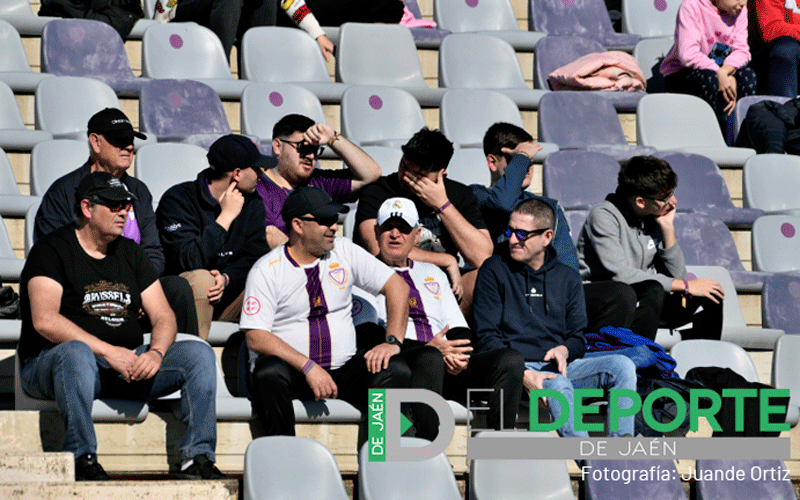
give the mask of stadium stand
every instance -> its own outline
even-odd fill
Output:
[[[790,400],[787,410],[786,421],[795,426],[800,418],[800,368],[798,368],[797,360],[800,353],[800,336],[794,335],[784,335],[777,340],[773,354],[771,376],[771,386],[780,389],[788,389],[790,393]]]
[[[478,2],[463,0],[433,0],[434,19],[442,29],[446,29],[454,33],[478,33],[498,38],[508,42],[515,50],[526,51],[533,51],[539,41],[546,34],[534,31],[522,31],[518,24],[510,2],[506,0],[486,0]]]
[[[781,479],[786,469],[782,460],[721,460],[699,459],[696,463],[698,481],[696,486],[697,500],[711,500],[721,498],[739,498],[744,491],[750,498],[768,498],[772,500],[793,500],[797,498],[790,482]],[[716,479],[716,471],[726,471],[733,468],[740,480],[731,481],[724,478]],[[774,470],[775,474],[768,477],[759,477],[752,472],[756,471]]]
[[[765,100],[771,100],[781,104],[789,100],[789,97],[779,96],[766,96],[756,95],[754,96],[746,96],[737,100],[734,112],[735,136],[737,137],[743,121],[746,117],[749,109],[752,105]]]
[[[3,221],[2,217],[0,217],[0,280],[7,281],[5,280],[18,281],[26,260],[17,258],[12,246],[7,229]]]
[[[4,150],[0,149],[0,216],[24,217],[29,207],[39,201],[39,197],[34,196],[21,195],[10,162]]]
[[[793,274],[785,274],[779,273],[772,275],[765,279],[761,297],[762,313],[762,322],[764,327],[784,330],[786,334],[800,334],[800,308],[797,301],[800,300],[800,276]]]
[[[625,33],[637,34],[644,38],[665,37],[674,37],[677,14],[681,0],[666,0],[658,2],[635,0],[622,0],[623,29]]]
[[[661,93],[666,92],[664,78],[659,69],[662,61],[671,48],[674,40],[674,35],[655,38],[645,38],[639,41],[634,48],[633,55],[643,74],[647,83],[646,89],[647,93]]]
[[[28,36],[40,36],[46,24],[52,20],[59,19],[54,17],[38,16],[34,14],[29,0],[4,0],[0,5],[0,18],[10,23],[20,34]],[[129,36],[132,39],[140,39],[143,35],[145,30],[157,22],[147,19],[139,19],[134,26]]]
[[[381,168],[382,175],[386,176],[391,174],[397,172],[401,160],[403,155],[402,150],[398,148],[379,146],[366,146],[362,148],[371,158],[376,161]]]
[[[86,162],[89,157],[89,148],[87,140],[56,139],[42,142],[34,147],[31,154],[30,171],[30,190],[32,195],[43,196],[53,182]]]
[[[634,482],[604,480],[601,475],[590,474],[585,481],[585,500],[616,500],[637,498],[667,500],[683,500],[687,498],[678,475],[674,460],[586,460],[584,466],[592,468],[588,470],[600,470],[612,475],[628,471],[627,473],[637,477],[652,467],[669,470],[669,480],[663,481],[656,477]],[[644,478],[648,477],[645,473]]]
[[[746,351],[738,345],[726,341],[704,340],[686,340],[676,344],[671,348],[670,353],[677,363],[675,371],[679,376],[684,377],[689,370],[695,367],[713,366],[731,369],[747,380],[755,382],[759,381],[758,374],[754,363]]]
[[[482,149],[472,148],[465,149],[455,149],[452,157],[446,171],[448,178],[467,185],[474,184],[479,184],[487,187],[490,183],[490,173],[485,156]]]
[[[147,186],[152,196],[153,210],[155,210],[162,195],[171,187],[181,182],[194,180],[199,172],[208,167],[207,151],[201,147],[189,144],[171,143],[159,143],[145,146],[140,149],[135,156],[134,167],[137,178]]]
[[[545,160],[543,166],[543,195],[558,200],[562,208],[567,211],[584,210],[589,210],[605,199],[606,195],[615,191],[617,184],[616,179],[620,169],[619,163],[610,156],[598,152],[574,150],[565,150],[551,154]],[[572,235],[577,239],[583,220]]]
[[[758,218],[753,225],[752,232],[752,264],[754,270],[759,271],[780,273],[800,271],[800,244],[794,238],[800,239],[800,215],[769,215]]]
[[[759,154],[751,157],[746,161],[742,172],[743,188],[743,201],[745,206],[762,210],[770,214],[779,214],[800,215],[800,200],[797,196],[800,185],[800,158],[793,155],[779,154]]]
[[[419,104],[413,95],[404,89],[365,85],[354,85],[346,90],[342,96],[340,124],[342,134],[357,146],[381,146],[398,148],[404,144],[426,124]]]
[[[52,134],[44,131],[27,129],[24,123],[15,97],[11,88],[0,80],[0,147],[8,151],[29,151],[37,144],[43,141],[52,140]]]
[[[564,2],[560,0],[528,0],[528,23],[530,31],[539,31],[551,35],[577,35],[597,39],[605,48],[631,51],[641,37],[636,34],[622,34],[614,32],[607,8],[602,0],[587,0],[579,2]]]
[[[27,57],[20,35],[15,27],[4,20],[4,15],[0,13],[0,44],[4,49],[0,54],[0,81],[4,82],[15,91],[33,92],[40,81],[51,76],[43,73],[33,72]]]

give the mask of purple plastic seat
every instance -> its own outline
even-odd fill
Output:
[[[550,35],[540,40],[536,47],[534,61],[534,88],[545,89],[551,89],[548,80],[550,73],[559,68],[576,60],[585,55],[593,53],[601,53],[606,51],[602,44],[596,40],[585,36],[567,35],[554,36]],[[616,110],[630,112],[635,112],[639,101],[646,93],[642,91],[630,92],[604,91],[585,91],[600,95],[611,102]]]
[[[728,270],[738,292],[759,292],[763,285],[764,280],[773,273],[749,271],[745,270],[738,253],[732,234],[726,225],[718,219],[697,213],[678,213],[675,217],[676,237],[683,253],[687,265],[706,266],[720,266]]]
[[[595,39],[607,48],[631,51],[637,42],[641,39],[640,35],[615,33],[613,29],[606,5],[603,0],[529,0],[528,9],[528,22],[530,31],[538,31],[553,35],[578,35]]]
[[[560,91],[545,94],[541,97],[538,114],[538,139],[557,144],[562,149],[578,149],[604,153],[619,161],[625,160],[638,155],[649,155],[656,152],[653,147],[629,145],[626,140],[619,119],[611,103],[596,92]]]
[[[685,500],[686,496],[679,476],[673,460],[587,460],[585,466],[590,468],[585,483],[585,499],[590,500],[638,500],[642,499],[675,500]],[[644,472],[650,470],[651,466],[655,466],[656,470],[669,471],[670,479],[665,481],[659,480],[661,476],[648,480],[637,480],[629,482],[594,478],[600,474],[590,474],[595,471],[602,472],[607,468],[612,476],[616,470],[618,474],[623,472],[637,478],[649,476]],[[636,473],[642,470],[642,474]]]
[[[131,69],[123,41],[115,29],[103,22],[83,19],[58,19],[48,23],[44,29],[42,37],[41,64],[43,71],[59,76],[77,76],[94,78],[106,82],[118,95],[137,96],[147,79],[136,78]]]
[[[697,485],[697,500],[731,499],[738,498],[781,500],[797,500],[791,481],[780,480],[783,476],[782,471],[787,471],[782,460],[722,460],[700,459],[696,463],[698,480]],[[718,480],[708,480],[702,478],[709,471],[729,471],[731,467],[735,469],[736,479],[722,478]],[[767,474],[760,477],[754,474],[754,470]],[[769,468],[778,472],[774,474],[768,473]]]
[[[573,150],[555,152],[548,155],[543,164],[543,195],[558,200],[563,210],[588,210],[604,200],[607,194],[615,191],[617,183],[617,175],[620,169],[619,163],[610,156],[596,152]]]
[[[589,213],[589,210],[565,210],[565,214],[569,227],[573,242],[577,247],[577,241],[583,226]]]
[[[188,143],[207,148],[220,136],[230,134],[231,130],[220,99],[212,88],[200,82],[185,80],[162,79],[148,81],[142,90],[139,103],[140,117],[139,122],[143,131],[156,135],[159,141]]]
[[[689,153],[656,153],[655,156],[667,162],[678,175],[679,183],[675,194],[678,200],[678,212],[699,212],[721,220],[729,227],[736,228],[750,228],[757,218],[764,215],[764,211],[757,209],[735,207],[732,201],[725,181],[719,169],[711,159],[701,155]]]
[[[800,334],[800,274],[777,273],[767,277],[764,281],[761,298],[762,310],[762,322],[765,327],[784,330],[788,334]]]

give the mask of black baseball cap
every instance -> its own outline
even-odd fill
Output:
[[[136,137],[143,140],[147,138],[144,134],[135,131],[130,121],[127,117],[121,110],[113,108],[106,108],[91,117],[88,123],[88,134],[96,133],[109,138],[116,138],[120,139],[125,138]]]
[[[104,201],[109,201],[116,202],[137,200],[137,197],[131,192],[127,188],[120,180],[109,173],[105,172],[93,172],[82,179],[77,188],[75,193],[76,201],[80,202],[81,200],[86,199],[93,201],[100,199]]]
[[[207,156],[211,168],[219,172],[229,172],[238,168],[242,169],[250,167],[255,168],[264,168],[268,169],[277,165],[277,159],[275,158],[262,155],[251,139],[243,135],[234,134],[230,134],[219,138],[210,146]]]
[[[319,188],[307,186],[303,186],[292,191],[288,196],[284,204],[282,212],[283,219],[288,223],[293,219],[308,214],[312,215],[316,218],[322,219],[334,217],[341,213],[345,213],[349,212],[349,207],[342,204],[333,202],[332,198],[323,190]]]

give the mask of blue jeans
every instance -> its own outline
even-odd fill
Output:
[[[150,379],[129,383],[103,359],[95,355],[87,344],[75,339],[63,343],[46,347],[35,357],[27,361],[21,370],[22,387],[33,398],[56,400],[65,428],[65,437],[62,451],[72,452],[76,458],[87,453],[96,453],[97,443],[91,413],[93,400],[102,397],[145,401],[158,398],[180,389],[182,417],[186,430],[180,447],[181,457],[187,459],[204,453],[215,462],[216,430],[216,359],[212,348],[204,342],[187,341],[175,342],[167,351],[159,371]],[[150,345],[145,345],[136,349],[137,355],[145,352]]]
[[[629,358],[623,355],[610,354],[588,358],[580,358],[567,363],[567,378],[559,373],[555,378],[544,381],[543,387],[547,389],[555,389],[565,396],[569,406],[569,416],[566,423],[557,431],[561,437],[589,437],[588,433],[584,431],[575,431],[574,426],[573,389],[578,388],[627,389],[636,390],[637,379],[635,365]],[[619,430],[610,432],[610,436],[634,435],[634,417],[619,417]],[[553,398],[547,398],[548,407],[554,422],[560,418],[562,410],[558,401]],[[526,368],[536,371],[550,362],[525,362]],[[620,398],[620,409],[630,408],[632,404],[631,398]]]

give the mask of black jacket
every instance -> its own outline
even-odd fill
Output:
[[[38,16],[47,16],[67,18],[77,18],[93,20],[104,22],[115,28],[123,39],[127,38],[138,19],[143,18],[143,12],[140,0],[42,0]]]

